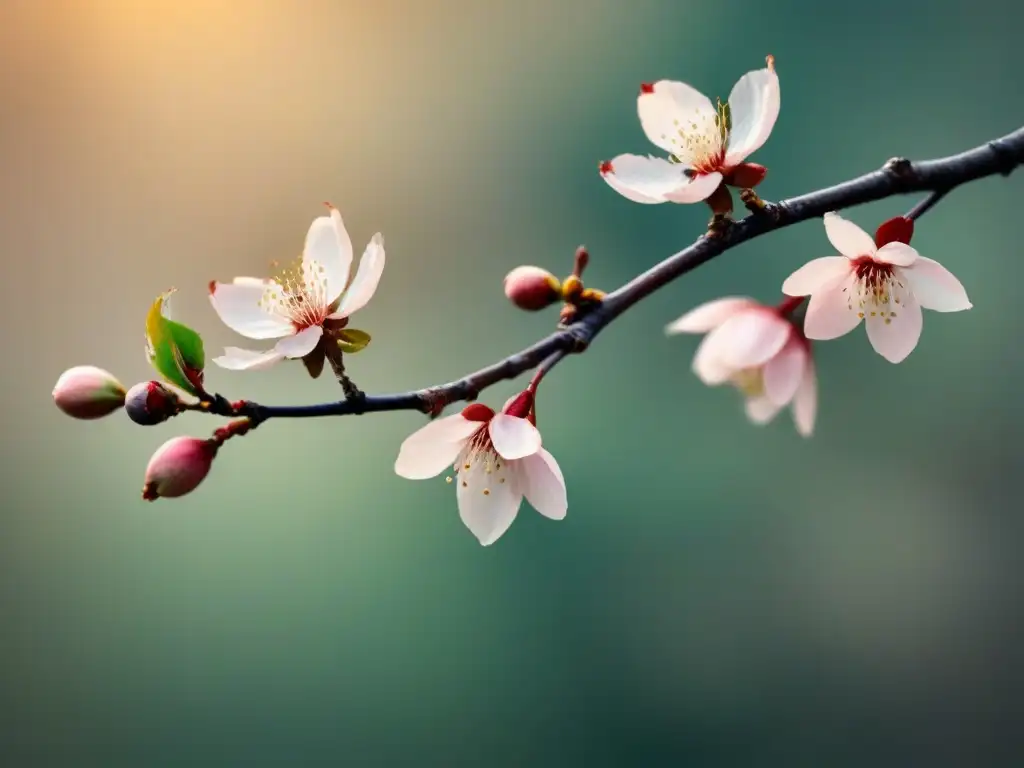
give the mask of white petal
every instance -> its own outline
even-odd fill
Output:
[[[812,358],[808,357],[800,385],[793,399],[792,408],[794,420],[798,433],[805,438],[812,435],[815,424],[818,400],[817,391],[817,380],[815,368]]]
[[[730,166],[740,163],[763,145],[768,138],[778,117],[780,108],[780,86],[778,77],[774,70],[765,68],[747,73],[735,84],[728,98],[732,127],[729,133],[726,164]]]
[[[357,271],[351,283],[342,298],[337,311],[329,316],[333,318],[343,318],[349,316],[366,305],[375,293],[385,265],[385,254],[383,238],[381,234],[377,233],[373,237],[361,257]]]
[[[915,348],[920,338],[923,325],[922,307],[905,288],[900,294],[893,290],[892,297],[901,299],[893,316],[882,317],[880,313],[868,312],[865,322],[868,338],[875,351],[891,363],[898,363],[904,360]]]
[[[724,297],[703,304],[691,310],[666,327],[666,333],[670,334],[679,333],[706,333],[719,325],[740,310],[750,307],[756,304],[755,300],[745,297]]]
[[[642,89],[638,99],[638,113],[643,130],[652,143],[671,154],[685,153],[685,141],[679,134],[680,129],[687,133],[702,133],[709,128],[715,129],[714,121],[716,113],[715,107],[706,96],[687,84],[675,81],[663,80],[654,84],[652,93]],[[691,128],[696,123],[697,129]]]
[[[756,424],[761,425],[766,424],[772,420],[782,408],[765,396],[746,399],[745,410],[750,421]]]
[[[489,423],[489,434],[495,449],[500,456],[507,460],[520,459],[535,453],[541,448],[541,436],[537,428],[526,419],[502,413],[497,413]]]
[[[714,386],[724,383],[736,372],[734,368],[725,364],[720,357],[721,348],[714,337],[716,331],[712,331],[703,339],[696,352],[692,364],[692,369],[695,375],[704,383],[709,386]]]
[[[685,172],[685,166],[660,158],[628,154],[623,154],[612,160],[601,174],[605,181],[614,189],[631,201],[648,204],[671,202],[695,202],[704,199],[714,192],[721,181],[721,174],[711,174],[689,178]]]
[[[804,333],[808,338],[818,340],[831,340],[847,334],[859,324],[861,319],[856,303],[851,307],[851,301],[854,296],[855,275],[834,282],[815,292],[809,300],[804,321]]]
[[[232,284],[211,282],[210,302],[223,323],[236,332],[251,339],[263,339],[278,338],[290,334],[294,328],[288,320],[263,308],[260,304],[267,290],[280,290],[283,294],[283,289],[273,281],[242,277],[236,278]]]
[[[330,215],[318,217],[312,223],[307,233],[303,255],[304,271],[308,274],[318,275],[322,266],[327,292],[327,304],[333,303],[342,293],[347,283],[353,254],[352,244],[339,211],[330,205]]]
[[[278,341],[275,348],[280,355],[290,358],[301,358],[313,351],[321,337],[324,329],[320,326],[311,326],[292,336],[284,338]]]
[[[852,262],[844,256],[829,256],[815,259],[805,264],[787,278],[784,282],[781,289],[784,294],[791,296],[805,296],[813,294],[828,284],[852,272]]]
[[[743,311],[729,319],[709,334],[709,338],[714,337],[714,354],[726,365],[736,369],[760,366],[779,353],[794,331],[790,323],[767,309],[759,309]]]
[[[919,256],[917,260],[908,268],[902,270],[903,276],[909,281],[912,292],[919,303],[924,308],[940,312],[952,312],[970,309],[972,305],[963,286],[956,277],[936,261]]]
[[[542,449],[517,463],[521,486],[527,500],[542,515],[554,520],[564,519],[567,512],[567,497],[565,481],[559,466],[553,456],[547,450]]]
[[[919,256],[916,249],[907,244],[897,241],[893,241],[883,246],[876,251],[873,257],[874,261],[897,266],[908,266],[914,263]]]
[[[777,405],[784,406],[792,400],[802,380],[808,359],[805,343],[794,334],[784,348],[765,365],[763,372],[765,395]]]
[[[454,464],[467,440],[477,431],[486,427],[482,422],[468,421],[460,413],[429,422],[403,441],[395,465],[395,474],[408,479],[424,479],[433,477]]]
[[[508,471],[504,473],[507,482],[501,483],[491,474],[486,473],[488,463],[479,458],[471,464],[469,470],[461,469],[457,479],[457,500],[460,517],[465,525],[477,538],[481,545],[487,546],[493,543],[508,530],[515,518],[522,500],[522,492],[517,481],[516,468],[505,465]]]
[[[873,238],[866,232],[858,226],[834,212],[827,212],[823,217],[827,236],[833,246],[841,254],[852,259],[864,256],[871,256],[877,251]]]
[[[214,358],[212,362],[220,367],[230,370],[264,370],[279,362],[283,357],[277,350],[273,349],[263,352],[248,350],[235,347],[226,347],[223,356]]]

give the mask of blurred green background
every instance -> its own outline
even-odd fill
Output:
[[[734,391],[705,389],[688,370],[697,338],[664,338],[662,326],[696,304],[727,293],[776,300],[782,280],[805,260],[831,252],[820,223],[810,222],[739,247],[655,295],[607,329],[586,355],[563,363],[542,387],[541,427],[569,482],[569,518],[554,524],[528,508],[497,545],[482,549],[458,520],[451,486],[397,479],[391,467],[401,440],[424,422],[416,413],[272,424],[226,448],[200,492],[148,505],[139,496],[147,456],[172,434],[208,435],[214,420],[192,415],[146,430],[121,417],[76,423],[54,409],[49,392],[62,369],[87,362],[109,368],[129,384],[149,377],[142,344],[144,312],[157,293],[176,285],[176,316],[203,332],[210,352],[242,341],[219,323],[206,298],[207,281],[265,272],[268,261],[295,256],[325,199],[341,208],[359,253],[375,230],[385,233],[389,262],[376,298],[357,320],[375,339],[350,370],[368,392],[396,391],[446,381],[523,347],[549,330],[554,316],[517,313],[501,296],[501,277],[518,263],[537,263],[566,274],[578,243],[592,250],[587,285],[611,289],[693,240],[708,218],[702,206],[632,205],[599,180],[599,160],[649,149],[635,113],[637,83],[672,77],[724,98],[737,78],[775,54],[784,101],[774,135],[754,159],[772,169],[760,190],[768,200],[791,196],[872,170],[894,155],[924,158],[955,153],[1021,126],[1020,10],[998,2],[684,2],[680,0],[429,0],[6,0],[0,10],[0,225],[5,273],[0,542],[0,763],[8,766],[447,765],[1019,765],[1024,756],[1021,577],[1022,388],[1020,200],[1024,178],[989,179],[958,190],[920,223],[914,245],[961,277],[976,308],[960,315],[927,314],[921,346],[898,367],[873,354],[862,330],[818,348],[822,400],[815,439],[800,440],[787,413],[763,430],[747,424]],[[294,363],[261,374],[209,370],[208,383],[226,396],[270,403],[310,403],[340,396],[329,376],[312,383]],[[915,202],[896,198],[847,213],[868,230]],[[489,390],[484,401],[499,405],[526,380]]]

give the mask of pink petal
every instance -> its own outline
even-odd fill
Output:
[[[457,502],[461,520],[483,546],[490,546],[507,531],[516,517],[523,495],[513,469],[505,473],[506,483],[499,483],[487,470],[487,462],[478,460],[472,462],[469,469],[460,469],[457,480]]]
[[[709,386],[714,386],[724,383],[736,372],[732,367],[724,364],[719,356],[721,349],[714,336],[714,330],[702,339],[695,354],[692,364],[692,369],[695,375],[704,383]]]
[[[725,297],[705,303],[691,310],[666,327],[666,333],[706,333],[719,325],[740,310],[756,305],[755,300],[745,297]]]
[[[502,413],[497,413],[489,423],[489,435],[496,451],[501,457],[507,460],[513,460],[520,459],[533,454],[540,450],[542,441],[538,429],[526,419],[517,417]]]
[[[851,273],[853,267],[849,259],[843,256],[829,256],[815,259],[805,264],[786,279],[783,284],[781,289],[784,294],[791,296],[805,296],[813,294],[828,284],[842,277]]]
[[[675,81],[662,80],[642,89],[638,99],[638,114],[644,131],[650,141],[668,153],[675,154],[685,151],[685,141],[680,135],[680,130],[690,134],[690,126],[695,123],[702,134],[708,123],[713,127],[716,110],[708,97],[687,84]]]
[[[903,289],[902,293],[892,292],[893,299],[899,298],[900,302],[896,307],[894,311],[884,318],[879,311],[868,312],[865,322],[868,338],[875,351],[891,363],[898,363],[904,360],[915,348],[920,338],[923,325],[922,307],[907,290]]]
[[[923,308],[941,312],[952,312],[970,309],[972,305],[963,286],[956,277],[936,261],[921,256],[908,268],[901,271],[903,275],[909,283],[914,296]]]
[[[841,254],[852,259],[864,256],[871,256],[877,251],[873,238],[866,232],[858,226],[834,212],[827,212],[823,217],[827,236],[833,246]]]
[[[233,283],[211,283],[210,302],[223,323],[236,332],[251,339],[264,339],[279,338],[291,333],[292,327],[288,320],[265,309],[261,304],[265,293],[269,290],[284,290],[272,281],[265,281],[254,278],[236,278]]]
[[[883,246],[876,251],[873,257],[874,261],[897,266],[908,266],[914,263],[919,256],[916,249],[907,244],[897,241],[893,241]]]
[[[690,202],[689,197],[696,196],[701,200],[713,193],[721,179],[720,174],[717,182],[709,179],[713,174],[692,179],[686,176],[686,166],[663,159],[630,154],[624,154],[602,165],[601,175],[610,186],[624,196],[635,202],[649,204],[669,202],[671,194],[673,202]]]
[[[375,293],[385,265],[385,253],[383,239],[380,233],[376,233],[373,237],[363,253],[355,276],[342,298],[337,311],[329,317],[334,318],[343,318],[348,317],[366,305]]]
[[[709,334],[714,354],[726,365],[736,369],[741,369],[763,365],[780,351],[793,333],[793,329],[789,322],[783,319],[770,310],[760,308],[740,312],[727,320]]]
[[[768,138],[778,117],[780,109],[780,86],[778,77],[774,70],[766,68],[747,73],[735,84],[727,100],[731,110],[732,126],[729,134],[726,164],[730,166],[738,164],[762,146]]]
[[[342,293],[347,283],[353,254],[352,244],[339,211],[334,206],[329,206],[329,214],[315,219],[307,232],[303,255],[303,269],[313,275],[322,275],[326,283],[327,303],[333,303]]]
[[[686,178],[689,184],[666,194],[666,199],[670,202],[684,204],[700,202],[705,200],[721,185],[723,178],[721,173],[715,172],[706,174],[701,174]]]
[[[812,435],[815,424],[818,400],[817,387],[817,379],[813,359],[808,358],[800,384],[791,405],[795,424],[799,434],[804,437],[808,437]]]
[[[802,380],[808,358],[804,342],[792,335],[786,346],[765,365],[763,373],[765,394],[770,400],[780,407],[789,403],[793,398]]]
[[[855,276],[851,275],[819,290],[812,295],[808,304],[804,322],[804,332],[808,339],[823,340],[831,340],[847,334],[859,324],[861,319],[858,308],[855,304],[851,307]]]
[[[220,367],[230,370],[264,370],[281,361],[283,357],[275,348],[264,352],[248,350],[235,347],[226,347],[223,356],[214,358],[212,362]]]
[[[519,462],[518,468],[525,497],[534,508],[543,515],[554,520],[564,519],[567,512],[567,497],[565,481],[559,466],[553,456],[547,450],[541,449]]]
[[[423,479],[434,477],[455,463],[467,440],[478,430],[484,428],[484,424],[467,420],[460,413],[429,422],[411,435],[402,444],[394,466],[396,474],[407,479]]]
[[[282,356],[290,358],[301,358],[313,351],[323,334],[323,328],[319,326],[311,326],[291,336],[279,340],[274,348]]]
[[[755,424],[760,425],[768,424],[777,414],[781,410],[780,406],[773,402],[766,396],[747,399],[745,403],[745,411],[749,420]]]

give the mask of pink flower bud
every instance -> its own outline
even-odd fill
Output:
[[[152,456],[146,470],[142,495],[143,499],[152,501],[160,497],[173,498],[185,495],[194,490],[208,474],[219,446],[214,440],[180,436],[166,441]]]
[[[80,419],[95,419],[105,416],[122,407],[125,401],[125,390],[122,384],[109,372],[94,366],[77,366],[66,371],[59,377],[52,394],[55,404],[67,415]]]
[[[519,308],[529,311],[536,311],[546,308],[561,298],[561,284],[555,276],[546,270],[533,266],[520,266],[508,273],[504,279],[504,290],[507,297]]]
[[[182,404],[176,393],[159,382],[149,381],[136,384],[130,388],[125,398],[125,409],[130,418],[138,424],[146,426],[154,425],[165,421],[181,412]]]

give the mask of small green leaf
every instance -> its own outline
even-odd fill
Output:
[[[337,333],[338,340],[337,344],[339,348],[343,353],[354,354],[364,349],[369,345],[371,338],[367,332],[356,329],[346,328]]]
[[[157,298],[148,311],[146,321],[147,356],[154,369],[168,382],[197,397],[206,396],[203,386],[203,372],[205,359],[202,339],[196,332],[184,325],[168,319],[168,299],[175,289],[171,289]]]

